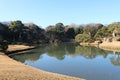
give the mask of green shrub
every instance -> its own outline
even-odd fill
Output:
[[[86,34],[79,34],[75,36],[75,41],[78,42],[88,42],[92,39],[90,39],[90,35]]]
[[[6,51],[8,47],[8,41],[4,40],[0,42],[0,47],[2,51]]]

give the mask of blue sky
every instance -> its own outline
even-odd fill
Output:
[[[99,23],[108,24],[113,22],[117,22],[120,21],[120,0],[0,0],[0,20],[1,22],[6,21],[20,20],[24,23],[29,22],[33,22],[38,25],[44,27],[48,26],[49,25],[53,25],[59,22],[61,22],[65,24],[65,25],[73,23],[80,24],[95,23]]]

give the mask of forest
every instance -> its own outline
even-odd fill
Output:
[[[57,23],[54,25],[50,25],[43,29],[39,26],[33,23],[23,23],[22,21],[18,20],[15,21],[7,22],[0,22],[0,46],[3,50],[7,49],[7,45],[10,44],[38,44],[53,43],[70,42],[79,42],[77,43],[86,42],[90,42],[99,41],[97,40],[102,41],[103,38],[108,37],[113,37],[113,32],[116,37],[117,37],[116,40],[119,41],[120,39],[120,22],[116,22],[106,25],[100,24],[102,23],[97,23],[85,24],[79,25],[75,24],[65,25],[62,23]]]

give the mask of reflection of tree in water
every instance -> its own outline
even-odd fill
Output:
[[[119,53],[117,54],[116,54],[110,58],[111,63],[116,66],[120,66],[120,53]]]
[[[26,52],[22,52],[21,54],[17,55],[9,56],[12,57],[14,59],[19,61],[23,63],[27,60],[33,62],[41,58],[41,56],[44,52],[44,50],[39,48],[35,49],[33,49]]]
[[[60,60],[63,60],[65,57],[65,50],[63,46],[61,45],[53,45],[55,44],[47,46],[46,51],[47,55],[54,57],[55,57]]]
[[[68,44],[68,43],[63,45],[65,45],[66,54],[69,54],[74,55],[75,53],[75,48],[76,44],[74,43],[70,43]]]
[[[50,45],[40,46],[39,48],[31,50],[27,52],[22,52],[25,54],[20,54],[19,56],[17,55],[12,56],[13,58],[22,62],[25,62],[25,60],[32,61],[34,62],[35,61],[41,58],[41,55],[45,53],[49,56],[51,56],[57,58],[59,60],[63,60],[65,57],[65,55],[70,55],[71,57],[75,57],[79,55],[80,55],[88,59],[92,59],[95,58],[100,55],[104,57],[105,58],[106,58],[109,52],[99,49],[100,48],[90,47],[76,46],[76,44],[72,43],[62,43],[64,44],[60,44],[54,45],[55,44]],[[115,60],[114,58],[113,60]]]
[[[96,57],[97,56],[102,55],[105,59],[107,57],[108,53],[107,51],[102,50],[98,48],[93,47],[89,47],[77,46],[73,43],[63,43],[65,44],[51,45],[50,45],[46,47],[46,51],[47,55],[54,57],[55,57],[60,60],[63,60],[65,57],[65,55],[71,55],[69,56],[74,57],[80,55],[86,58],[92,59]]]
[[[52,45],[50,45],[50,46],[46,48],[46,53],[50,56],[56,57],[57,59],[62,60],[64,59],[66,54],[74,54],[75,52],[75,48],[74,44],[63,43],[65,44]]]
[[[106,58],[108,54],[109,53],[105,51],[98,48],[92,47],[88,47],[80,46],[76,46],[76,54],[79,54],[85,57],[86,58],[92,59],[96,57],[97,56],[101,55],[105,58]]]

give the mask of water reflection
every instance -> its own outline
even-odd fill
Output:
[[[61,46],[57,45],[53,45],[51,46],[49,45],[46,49],[46,54],[49,56],[54,57],[60,60],[63,60],[65,57],[65,51],[64,46],[60,45]]]
[[[111,63],[116,66],[120,66],[120,54],[119,54],[112,56],[110,59]]]
[[[23,63],[27,60],[28,61],[34,62],[35,61],[41,58],[42,58],[42,54],[44,53],[44,49],[43,52],[40,48],[40,50],[34,49],[32,50],[27,51],[23,52],[25,51],[22,52],[18,55],[13,55],[9,57],[13,57],[12,58]]]
[[[14,58],[14,59],[22,62],[23,64],[26,60],[29,61],[33,62],[39,60],[37,59],[41,59],[43,54],[46,54],[51,57],[54,57],[59,60],[64,60],[66,55],[68,55],[72,57],[73,58],[78,57],[76,56],[81,56],[87,59],[94,59],[99,56],[102,56],[104,58],[108,58],[106,57],[110,54],[112,54],[112,57],[109,58],[110,62],[114,65],[116,66],[120,66],[120,57],[119,53],[117,53],[113,55],[113,52],[106,51],[98,48],[92,47],[85,47],[77,45],[73,43],[67,44],[69,43],[66,43],[62,44],[52,45],[40,46],[39,48],[27,51],[28,52],[23,52],[24,54],[9,56],[13,58]]]
[[[105,58],[107,57],[108,53],[108,52],[98,48],[94,47],[86,47],[82,46],[84,47],[80,46],[76,46],[76,53],[79,54],[84,57],[88,59],[94,59],[96,57],[101,55],[102,56]]]

